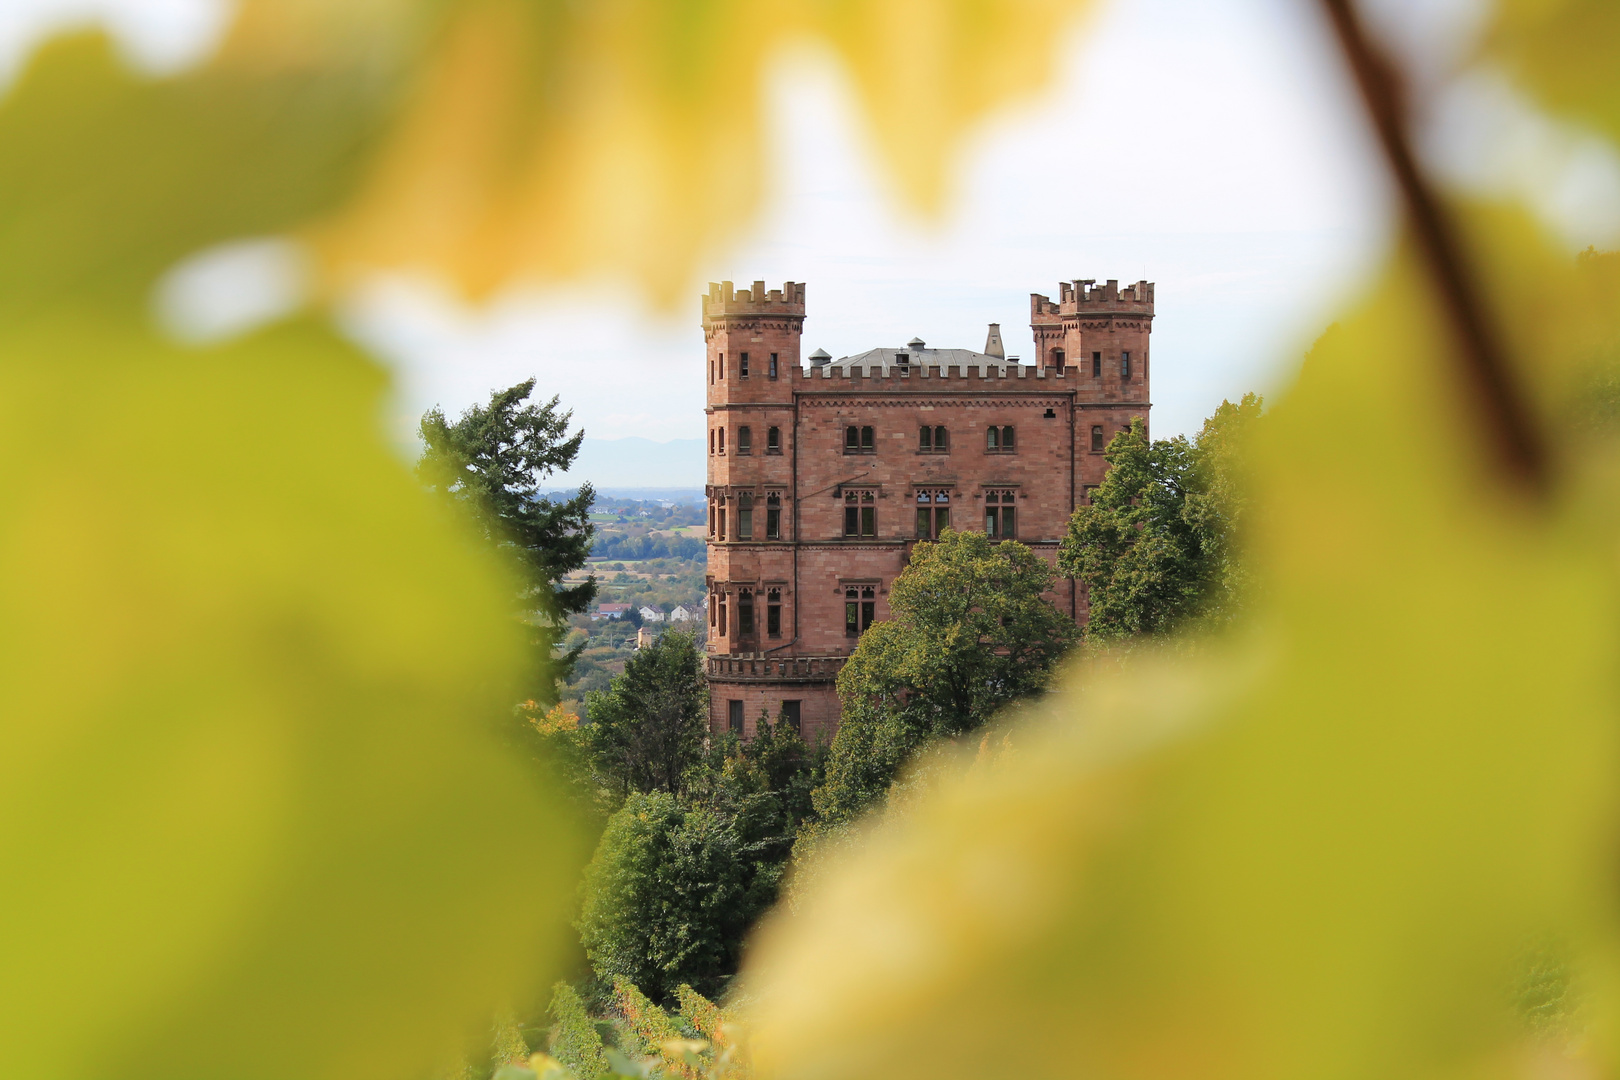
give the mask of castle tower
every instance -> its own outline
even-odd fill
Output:
[[[709,651],[712,658],[760,654],[792,646],[797,599],[794,587],[794,390],[801,363],[800,344],[805,312],[805,284],[788,282],[780,289],[766,290],[764,282],[754,282],[751,290],[735,290],[730,281],[711,285],[701,304],[707,356]],[[750,728],[758,716],[747,715]]]

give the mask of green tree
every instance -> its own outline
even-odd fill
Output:
[[[610,785],[623,792],[682,791],[687,770],[701,759],[709,696],[700,655],[692,634],[667,632],[629,658],[623,674],[615,678],[608,691],[587,694],[586,707],[589,723],[583,734],[600,772]]]
[[[535,618],[541,655],[536,670],[550,669],[550,678],[538,679],[537,695],[548,704],[555,700],[557,682],[566,679],[578,648],[553,659],[554,646],[567,631],[565,617],[586,611],[597,590],[594,575],[578,585],[564,587],[561,583],[565,574],[585,567],[595,529],[588,518],[595,491],[587,482],[570,500],[554,501],[540,495],[540,483],[554,473],[565,473],[576,459],[585,433],[567,434],[573,413],[559,410],[558,396],[543,404],[528,401],[537,382],[533,377],[513,387],[493,392],[487,406],[472,405],[452,423],[437,406],[422,416],[419,430],[425,449],[416,469],[420,480],[472,512],[490,540],[513,554],[522,577],[520,601],[525,614]]]
[[[734,818],[710,807],[688,805],[669,791],[633,792],[609,821],[583,879],[581,912],[577,925],[587,954],[599,980],[628,979],[657,1000],[669,1000],[683,982],[711,997],[722,991],[725,979],[736,971],[746,931],[774,898],[774,889],[756,888],[756,865],[750,845],[738,832]]]
[[[1053,570],[1026,546],[1013,541],[994,542],[982,533],[946,531],[937,543],[920,543],[890,593],[891,618],[866,631],[838,678],[838,690],[843,703],[842,721],[831,747],[825,783],[814,792],[814,807],[824,827],[844,824],[883,798],[900,767],[929,739],[958,736],[981,727],[1004,705],[1044,689],[1057,662],[1078,636],[1073,621],[1044,598],[1054,581]]]
[[[1059,552],[1058,569],[1085,584],[1090,602],[1085,637],[1099,645],[1170,632],[1196,620],[1204,624],[1229,622],[1248,593],[1247,578],[1235,540],[1246,501],[1239,457],[1241,444],[1261,412],[1262,400],[1251,392],[1238,405],[1226,401],[1204,425],[1196,441],[1180,437],[1150,442],[1140,417],[1112,440],[1104,457],[1112,467],[1087,506],[1076,509]]]

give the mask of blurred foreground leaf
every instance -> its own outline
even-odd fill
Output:
[[[1257,452],[1254,548],[1265,600],[1249,631],[1204,647],[1200,660],[1146,659],[1081,669],[996,770],[973,770],[883,825],[764,933],[745,976],[758,998],[755,1051],[772,1076],[795,1078],[1012,1076],[1263,1078],[1513,1075],[1532,1036],[1513,1010],[1525,950],[1542,940],[1572,941],[1577,983],[1601,988],[1611,973],[1616,904],[1611,871],[1617,787],[1617,468],[1613,433],[1564,425],[1563,483],[1553,505],[1530,505],[1497,475],[1442,353],[1449,347],[1425,282],[1403,255],[1360,309],[1321,341],[1271,418]],[[1614,287],[1550,252],[1516,225],[1480,215],[1471,224],[1481,268],[1549,426],[1572,413],[1575,392],[1616,335]]]

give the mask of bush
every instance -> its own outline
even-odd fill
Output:
[[[558,982],[555,987],[550,1009],[556,1020],[550,1040],[550,1054],[571,1070],[578,1080],[594,1080],[610,1072],[602,1040],[578,993],[567,982]]]
[[[729,817],[704,807],[687,807],[668,792],[636,793],[611,817],[583,879],[584,900],[579,921],[582,942],[598,976],[605,982],[622,978],[668,1001],[682,982],[714,994],[737,968],[743,935],[771,899],[752,888],[756,870],[752,853],[740,840]]]

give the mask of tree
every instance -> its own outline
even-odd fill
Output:
[[[682,982],[711,997],[723,989],[724,979],[736,971],[746,931],[774,898],[774,890],[756,890],[750,847],[739,834],[733,819],[714,809],[686,804],[669,791],[633,792],[610,820],[584,876],[582,909],[577,925],[588,957],[599,979],[625,978],[656,999],[669,1000]]]
[[[1076,509],[1059,553],[1058,568],[1086,585],[1090,604],[1085,634],[1088,641],[1102,644],[1171,632],[1195,620],[1211,625],[1230,621],[1248,592],[1247,577],[1235,542],[1246,501],[1237,451],[1261,412],[1262,400],[1251,392],[1237,406],[1225,401],[1192,442],[1182,437],[1149,442],[1140,418],[1113,439],[1104,457],[1112,467],[1087,506]]]
[[[882,799],[900,767],[929,739],[962,735],[983,726],[1004,705],[1044,689],[1056,663],[1078,636],[1074,623],[1044,598],[1055,578],[1052,569],[1026,546],[1013,541],[994,542],[981,533],[947,530],[937,542],[917,544],[909,565],[890,590],[891,620],[875,624],[862,638],[837,680],[844,713],[830,751],[826,781],[814,794],[814,805],[824,827],[842,825]]]
[[[667,632],[629,658],[623,674],[615,679],[607,692],[591,692],[587,697],[588,727],[584,728],[586,740],[602,774],[620,791],[682,791],[686,770],[700,759],[708,704],[707,688],[695,639],[688,633]]]
[[[527,402],[537,382],[532,378],[508,389],[493,392],[487,406],[472,406],[451,423],[437,406],[422,416],[419,431],[426,448],[416,467],[420,480],[470,511],[488,538],[511,554],[521,575],[521,610],[535,619],[541,653],[537,669],[549,664],[550,673],[536,693],[547,702],[555,700],[557,682],[566,679],[579,648],[553,659],[554,645],[566,631],[566,616],[584,612],[597,593],[594,575],[576,586],[561,586],[565,574],[585,567],[595,529],[588,518],[595,491],[587,482],[570,500],[554,501],[540,495],[540,482],[554,473],[565,473],[577,457],[585,433],[567,434],[573,413],[559,410],[558,396],[543,404]]]

